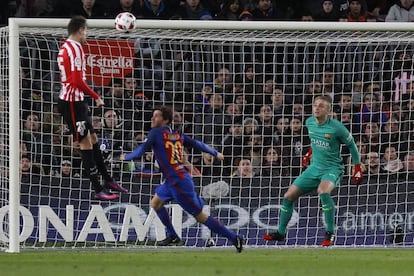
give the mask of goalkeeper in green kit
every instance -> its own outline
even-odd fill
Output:
[[[284,241],[286,236],[286,228],[291,218],[295,201],[302,195],[310,192],[316,189],[320,198],[326,226],[326,231],[322,246],[329,246],[333,244],[335,236],[335,206],[330,194],[340,183],[342,179],[344,171],[344,167],[340,151],[340,147],[342,143],[346,144],[349,148],[354,166],[354,170],[351,181],[355,184],[360,184],[363,178],[362,170],[359,153],[353,137],[343,124],[329,116],[332,104],[330,96],[317,96],[314,101],[312,107],[313,115],[306,120],[311,146],[307,154],[303,157],[302,164],[305,167],[309,166],[293,183],[284,195],[283,205],[280,211],[279,223],[277,232],[267,234],[263,235],[263,239],[270,241]]]

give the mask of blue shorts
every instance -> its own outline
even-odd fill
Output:
[[[168,202],[174,199],[184,210],[195,217],[201,213],[204,205],[204,201],[195,191],[193,180],[188,178],[183,178],[173,185],[167,180],[156,188],[155,192],[164,202]]]

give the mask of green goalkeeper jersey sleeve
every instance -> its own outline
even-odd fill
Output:
[[[347,145],[350,151],[353,163],[354,164],[360,163],[360,158],[357,147],[353,138],[349,131],[342,123],[337,120],[330,118],[324,123],[319,125],[313,115],[306,120],[309,137],[311,142],[312,152],[311,166],[321,169],[326,169],[327,167],[336,166],[343,167],[343,162],[340,150],[342,143]]]

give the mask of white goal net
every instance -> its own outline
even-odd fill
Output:
[[[414,36],[403,23],[394,25],[338,23],[333,24],[280,22],[216,22],[138,21],[139,28],[128,34],[116,31],[111,20],[89,20],[88,41],[84,46],[87,60],[87,83],[104,98],[105,108],[99,109],[90,104],[93,121],[107,165],[113,175],[130,192],[121,195],[119,200],[109,202],[95,201],[88,179],[84,178],[80,156],[56,108],[59,85],[59,75],[56,60],[59,47],[66,37],[66,20],[40,19],[36,23],[14,18],[9,28],[0,29],[0,218],[3,226],[0,232],[0,246],[16,251],[20,248],[108,247],[150,246],[165,238],[164,228],[148,204],[155,188],[162,180],[150,153],[142,159],[127,163],[118,161],[120,153],[130,151],[142,142],[149,130],[152,107],[166,103],[174,108],[174,126],[190,136],[209,144],[226,154],[224,162],[211,161],[208,157],[190,149],[186,155],[197,189],[206,201],[205,210],[218,218],[230,228],[244,235],[249,246],[274,246],[262,240],[262,234],[277,230],[279,210],[284,193],[290,184],[301,172],[301,158],[310,147],[303,121],[310,115],[312,98],[320,93],[330,95],[334,101],[333,116],[344,123],[354,136],[360,149],[366,172],[363,184],[357,187],[350,184],[349,152],[343,147],[345,174],[340,187],[333,193],[336,209],[336,246],[364,246],[413,245],[414,201],[414,146],[412,137],[414,100],[413,70]],[[285,244],[292,246],[315,246],[320,244],[325,230],[318,194],[312,193],[300,198],[295,206]],[[214,236],[173,202],[169,206],[173,222],[185,245],[203,247],[211,237],[217,246],[228,245],[225,239]]]

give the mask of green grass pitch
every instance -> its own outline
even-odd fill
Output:
[[[118,276],[129,275],[167,275],[182,276],[189,275],[193,276],[210,275],[294,275],[317,276],[328,275],[332,276],[347,275],[399,275],[414,275],[414,250],[410,249],[341,249],[335,248],[323,249],[247,249],[238,255],[234,250],[209,249],[205,250],[170,249],[166,250],[135,250],[112,251],[99,249],[83,251],[73,250],[55,251],[27,251],[17,254],[0,253],[0,275],[4,276],[13,275],[39,275],[44,276],[51,275],[58,276],[73,275],[77,276],[92,275],[114,275]]]

